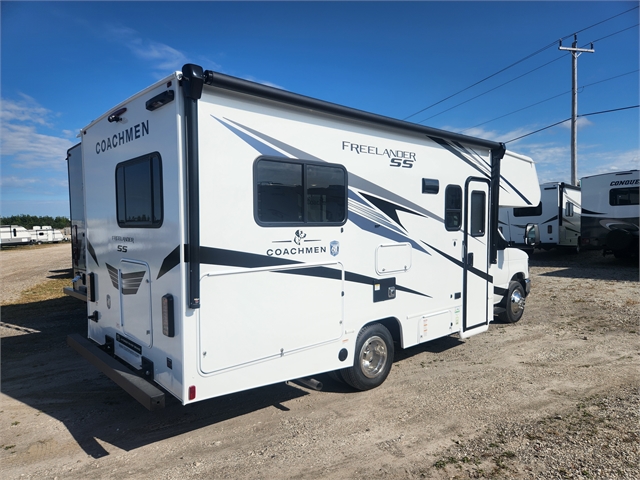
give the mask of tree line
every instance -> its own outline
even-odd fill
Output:
[[[67,217],[61,216],[54,217],[48,216],[37,216],[22,214],[16,215],[4,217],[0,217],[2,225],[16,225],[24,227],[29,230],[33,228],[33,226],[50,226],[56,229],[61,229],[70,226],[70,221]]]

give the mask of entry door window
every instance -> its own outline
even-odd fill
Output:
[[[480,191],[473,191],[471,195],[471,209],[470,213],[471,217],[470,232],[471,236],[476,237],[480,237],[485,235],[486,205],[485,199],[486,199],[485,193]]]

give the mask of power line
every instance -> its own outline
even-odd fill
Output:
[[[571,120],[571,117],[547,126],[537,130],[515,138],[504,142],[502,142],[506,144],[526,137],[553,127]],[[585,114],[578,115],[578,117],[583,117],[601,114],[615,112],[629,109],[638,108],[640,107],[640,105],[634,105],[636,106],[620,107],[622,108],[613,109]]]
[[[458,133],[463,133],[474,128],[484,125],[519,112],[538,105],[554,99],[572,92],[569,90],[521,108],[500,116],[473,126],[463,130]],[[639,71],[637,68],[636,70],[629,72],[588,84],[579,87],[580,91],[584,89],[591,86],[609,81],[628,75],[635,73]]]
[[[475,96],[438,113],[419,121],[416,123],[421,123],[431,119],[467,103],[472,101],[493,91],[506,85],[555,62],[571,54],[567,53],[557,58],[539,66],[514,78]],[[639,24],[634,25],[601,38],[590,43],[593,43],[618,34],[625,31],[638,26]],[[585,47],[590,44],[588,43],[582,46]]]
[[[555,41],[547,45],[504,68],[455,93],[412,114],[402,119],[406,120],[460,94],[467,90],[474,87],[522,62],[552,47],[557,43]],[[630,9],[591,25],[580,30],[574,33],[579,33],[587,30],[601,24],[639,8],[639,5]],[[563,40],[569,38],[575,34],[571,34],[562,38]]]
[[[523,74],[508,81],[502,84],[488,90],[471,98],[451,107],[436,114],[421,120],[416,123],[421,123],[425,121],[440,115],[460,106],[478,98],[514,81],[535,71],[563,58],[570,54],[566,54],[557,58]]]

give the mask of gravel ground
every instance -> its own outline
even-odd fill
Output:
[[[572,256],[553,252],[537,252],[530,258],[533,288],[523,320],[513,325],[493,323],[487,333],[462,341],[452,336],[397,353],[389,379],[376,390],[355,393],[324,375],[318,377],[326,386],[320,393],[291,382],[212,399],[184,407],[170,397],[164,410],[151,414],[64,344],[67,333],[86,332],[86,313],[80,301],[69,298],[34,306],[34,315],[21,315],[25,305],[2,304],[2,384],[0,426],[0,474],[3,479],[53,479],[122,478],[132,479],[271,478],[374,478],[397,479],[430,478],[640,479],[639,424],[640,348],[640,287],[637,264],[625,264],[591,251]],[[20,280],[22,263],[35,263],[32,257],[0,252],[2,287],[9,281],[31,285],[45,280],[61,267],[50,254],[40,258],[40,272]]]
[[[64,271],[71,268],[71,244],[67,242],[58,244],[44,245],[36,245],[6,248],[0,252],[0,305],[13,302],[19,298],[22,291],[45,280],[65,273]]]

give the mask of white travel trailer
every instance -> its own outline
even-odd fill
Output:
[[[59,230],[55,230],[50,226],[33,226],[31,231],[30,229],[31,241],[33,243],[58,243],[64,241],[64,237],[63,233]]]
[[[638,170],[622,171],[585,177],[581,178],[581,185],[583,197],[582,224],[581,232],[582,246],[595,249],[602,249],[604,253],[613,253],[618,259],[638,255],[639,241],[639,199],[640,179]]]
[[[21,226],[15,225],[2,225],[0,228],[0,241],[2,246],[6,246],[27,245],[31,243],[31,235],[28,230]]]
[[[72,287],[68,287],[63,290],[65,294],[87,301],[86,278],[86,234],[84,200],[84,185],[81,144],[78,144],[67,151],[68,176],[70,203],[70,239],[72,247],[72,260],[73,278]]]
[[[507,152],[503,144],[447,132],[355,110],[210,71],[191,64],[118,105],[81,130],[81,147],[84,172],[88,338],[70,334],[68,343],[151,410],[164,405],[164,394],[149,379],[185,404],[251,388],[336,370],[354,388],[364,390],[380,386],[390,371],[395,344],[405,348],[455,333],[464,338],[487,330],[497,308],[508,321],[519,320],[530,285],[526,253],[508,248],[498,233],[498,206],[536,206],[540,196],[535,166],[529,158]],[[144,379],[132,374],[120,361],[134,368]]]
[[[548,182],[540,185],[541,195],[540,203],[536,206],[530,207],[500,208],[499,220],[500,230],[509,244],[519,248],[530,249],[534,248],[525,244],[526,226],[534,224],[539,226],[539,241],[535,248],[549,249],[556,247],[568,248],[576,251],[580,251],[581,207],[581,188],[561,182]]]

